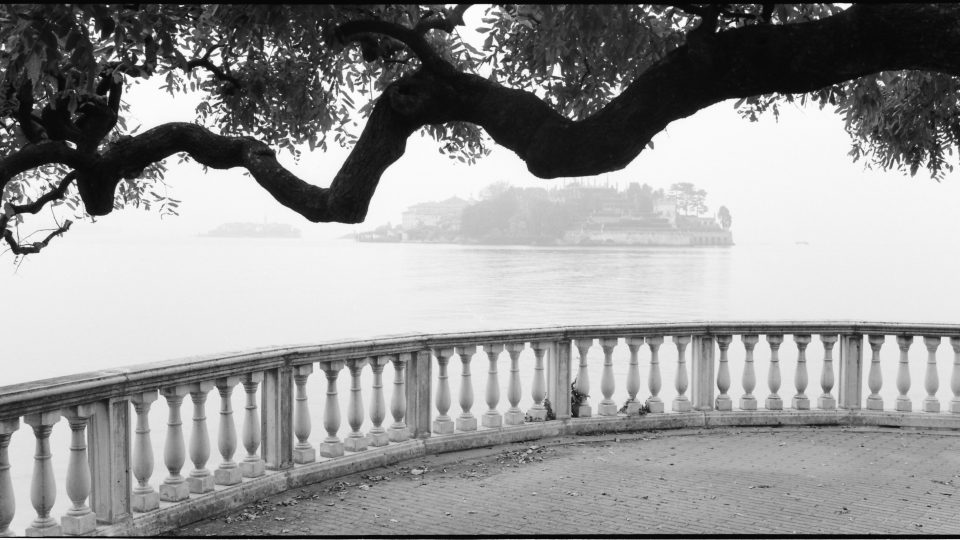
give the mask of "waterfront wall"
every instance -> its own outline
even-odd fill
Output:
[[[289,488],[421,455],[565,434],[697,426],[762,425],[888,425],[960,429],[960,325],[919,325],[851,322],[697,323],[560,327],[455,334],[421,335],[263,350],[102,371],[0,388],[0,532],[7,534],[18,507],[10,469],[32,468],[29,504],[36,517],[23,532],[32,536],[71,534],[155,534]],[[166,409],[161,479],[156,477],[149,412],[152,406]],[[893,342],[899,355],[895,380],[897,399],[884,399],[880,352]],[[7,449],[13,434],[31,433],[36,447],[32,463],[22,459],[11,463]],[[322,421],[315,424],[310,414],[307,380],[319,376],[325,380]],[[910,357],[925,359],[922,400],[911,399]],[[220,404],[216,446],[210,441],[204,404],[211,394]],[[939,365],[952,352],[949,388],[954,396],[944,403],[936,397],[940,384]],[[50,429],[61,420],[70,425],[70,446],[51,448]],[[816,340],[822,349],[818,373],[808,374],[807,349]],[[663,378],[660,358],[668,347],[676,352],[672,379]],[[51,454],[67,452],[70,460],[64,477],[55,478]],[[590,351],[603,353],[600,381],[590,379]],[[193,410],[188,446],[181,411],[188,397]],[[54,501],[65,494],[72,506],[64,515],[51,515]],[[230,397],[235,390],[243,394],[245,406],[235,417]],[[784,345],[797,355],[789,366],[781,367],[780,353]],[[627,352],[625,371],[614,368],[615,351]],[[487,378],[483,389],[473,383],[473,373],[486,370]],[[791,387],[782,389],[781,369],[793,371]],[[573,381],[577,392],[590,397],[572,409]],[[212,452],[220,453],[220,465],[211,471],[206,466]],[[733,342],[743,346],[743,358],[728,358]],[[451,393],[451,372],[461,380],[456,397]],[[523,388],[520,370],[532,374],[530,388]],[[731,395],[732,379],[740,380],[741,395]],[[622,405],[613,398],[618,389],[629,397]],[[674,389],[672,398],[660,396],[664,386]],[[459,402],[460,415],[451,415],[452,400]],[[382,377],[387,366],[392,366],[392,381]],[[766,369],[766,381],[758,379],[758,366]],[[523,395],[529,396],[530,407],[520,408]],[[547,401],[555,417],[548,420]],[[502,395],[500,377],[508,382]]]
[[[671,246],[731,245],[733,245],[732,232],[723,230],[698,230],[694,231],[674,230],[613,230],[598,231],[569,231],[565,233],[562,240],[562,244],[575,245],[589,244],[594,245]]]

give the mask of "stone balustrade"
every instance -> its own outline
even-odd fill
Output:
[[[960,326],[830,322],[747,323],[743,322],[586,326],[416,336],[253,351],[243,354],[197,358],[94,372],[0,388],[0,535],[153,534],[291,487],[431,453],[576,433],[697,426],[752,425],[888,425],[960,429]],[[923,398],[913,407],[910,348],[921,340],[927,353],[924,368]],[[11,470],[32,468],[28,506],[19,501]],[[31,437],[34,448],[32,464],[8,452],[12,437]],[[70,446],[51,447],[51,432],[62,418],[70,431]],[[939,373],[949,365],[951,400],[941,409]],[[65,475],[58,479],[51,458],[59,452],[69,457]],[[18,511],[32,507],[31,521],[21,529],[11,529]],[[60,516],[52,512],[61,487],[71,505]],[[150,410],[167,418],[163,429],[151,429]],[[215,422],[207,416],[207,397],[216,389],[211,405],[220,410]],[[239,385],[244,408],[235,416],[232,395]],[[896,371],[895,385],[884,387],[884,366]],[[486,359],[486,377],[474,370],[476,356]],[[883,351],[899,352],[899,362],[886,362]],[[938,357],[938,353],[952,348],[952,365]],[[662,396],[664,373],[673,386]],[[758,388],[758,372],[766,375],[766,388]],[[812,374],[821,389],[807,389]],[[317,427],[310,409],[322,410]],[[155,459],[155,443],[162,442],[162,455]],[[184,427],[184,402],[191,410]],[[216,452],[208,429],[215,429]],[[582,396],[574,411],[571,397]],[[895,387],[896,399],[883,399]]]

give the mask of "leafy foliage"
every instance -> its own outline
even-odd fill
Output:
[[[510,88],[530,92],[568,120],[585,120],[623,96],[627,86],[676,53],[686,53],[706,36],[758,25],[794,25],[833,16],[846,9],[832,4],[762,4],[586,5],[502,5],[482,7],[479,44],[460,35],[464,9],[435,4],[367,4],[349,5],[281,4],[230,5],[174,4],[2,4],[0,15],[0,166],[43,143],[53,153],[68,148],[88,156],[90,162],[136,135],[140,126],[127,125],[132,112],[122,98],[124,89],[139,81],[156,78],[173,96],[193,92],[201,97],[194,121],[214,133],[249,138],[299,157],[302,148],[326,150],[331,142],[353,148],[379,100],[390,87],[418,75],[432,60],[403,37],[412,35],[454,71],[474,74]],[[956,77],[927,71],[880,72],[802,94],[770,94],[745,97],[735,103],[743,117],[753,120],[790,102],[835,107],[852,139],[851,156],[872,165],[916,174],[923,167],[937,180],[953,167],[952,156],[960,135]],[[0,225],[2,235],[44,205],[79,218],[84,215],[92,184],[103,171],[55,160],[38,160],[37,165],[0,177],[3,210]],[[170,197],[163,182],[168,166],[161,158],[113,173],[120,179],[111,194],[114,208],[137,207],[175,215],[180,202]],[[414,128],[438,141],[438,152],[469,165],[490,152],[490,140],[472,117],[462,121],[420,123]]]
[[[736,106],[743,117],[756,122],[763,113],[779,114],[779,107],[785,104],[817,104],[822,109],[829,105],[844,119],[846,132],[852,137],[850,155],[854,161],[866,159],[866,166],[897,170],[914,176],[922,168],[926,168],[932,177],[939,180],[954,168],[949,158],[960,142],[960,106],[956,99],[944,99],[960,91],[960,79],[950,75],[917,71],[897,71],[874,74],[807,94],[765,95],[738,100]]]
[[[717,216],[722,228],[725,230],[729,230],[732,224],[732,218],[731,214],[729,210],[726,206],[721,206],[718,211],[718,216]]]
[[[677,208],[685,215],[693,215],[698,216],[708,211],[705,201],[707,194],[705,190],[695,188],[694,184],[688,182],[674,183],[668,192],[670,196],[675,198],[677,202]]]
[[[571,416],[578,419],[580,406],[589,399],[589,394],[584,394],[579,391],[577,387],[577,379],[575,378],[571,383]]]
[[[694,26],[692,17],[674,8],[623,4],[578,4],[574,5],[551,5],[490,7],[482,20],[485,26],[478,29],[486,34],[482,49],[485,55],[482,62],[490,67],[490,76],[508,86],[534,91],[559,112],[574,120],[591,115],[621,91],[622,87],[670,51],[684,43],[684,33]]]

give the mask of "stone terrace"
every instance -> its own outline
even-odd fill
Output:
[[[959,433],[935,430],[847,427],[808,428],[804,427],[687,429],[582,437],[561,437],[423,457],[291,490],[170,533],[178,536],[299,535],[473,535],[700,534],[925,534],[960,535],[960,507],[957,502],[960,473]]]

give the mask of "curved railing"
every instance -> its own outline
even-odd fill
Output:
[[[902,324],[849,322],[685,323],[583,326],[399,337],[262,350],[240,354],[202,357],[101,371],[0,387],[0,535],[25,532],[30,535],[83,534],[155,534],[286,489],[420,455],[564,434],[696,426],[806,424],[882,425],[960,428],[960,325]],[[27,491],[11,471],[26,471],[28,459],[7,450],[22,421],[33,429],[34,452],[28,498],[36,516],[23,530],[12,530],[18,493]],[[211,447],[206,411],[207,394],[215,387],[221,399],[215,428],[220,465],[208,470]],[[927,353],[926,364],[912,366],[923,373],[925,398],[914,400],[909,349],[918,335]],[[150,429],[151,404],[163,396],[167,427],[161,451]],[[476,413],[472,364],[481,352],[488,368],[481,401],[485,412]],[[233,459],[238,447],[232,390],[242,385],[241,458]],[[62,417],[70,427],[70,445],[51,448],[51,431]],[[180,409],[187,395],[193,405],[189,448],[185,443]],[[70,506],[58,519],[52,514],[61,477]],[[346,414],[341,414],[338,382],[345,367],[349,385]],[[326,379],[324,400],[310,400],[318,378],[309,379],[317,367]],[[313,446],[311,412],[321,411],[324,438]],[[891,335],[897,344],[899,361],[884,360],[883,345]],[[952,397],[942,411],[937,393],[946,375]],[[954,362],[937,362],[943,340],[948,337]],[[819,375],[819,395],[808,396],[809,370]],[[156,484],[154,454],[160,452],[166,476]],[[65,475],[57,473],[52,454],[67,454]],[[463,370],[452,386],[448,370],[455,356]],[[758,362],[766,373],[765,391],[758,390]],[[452,396],[456,394],[461,413],[450,416]],[[782,371],[780,355],[789,352],[790,369]],[[895,369],[896,390],[883,385]],[[392,387],[387,407],[384,374]],[[188,456],[193,469],[182,474]],[[864,361],[864,340],[871,355]],[[792,389],[780,396],[785,381]],[[662,347],[669,336],[675,347]]]

